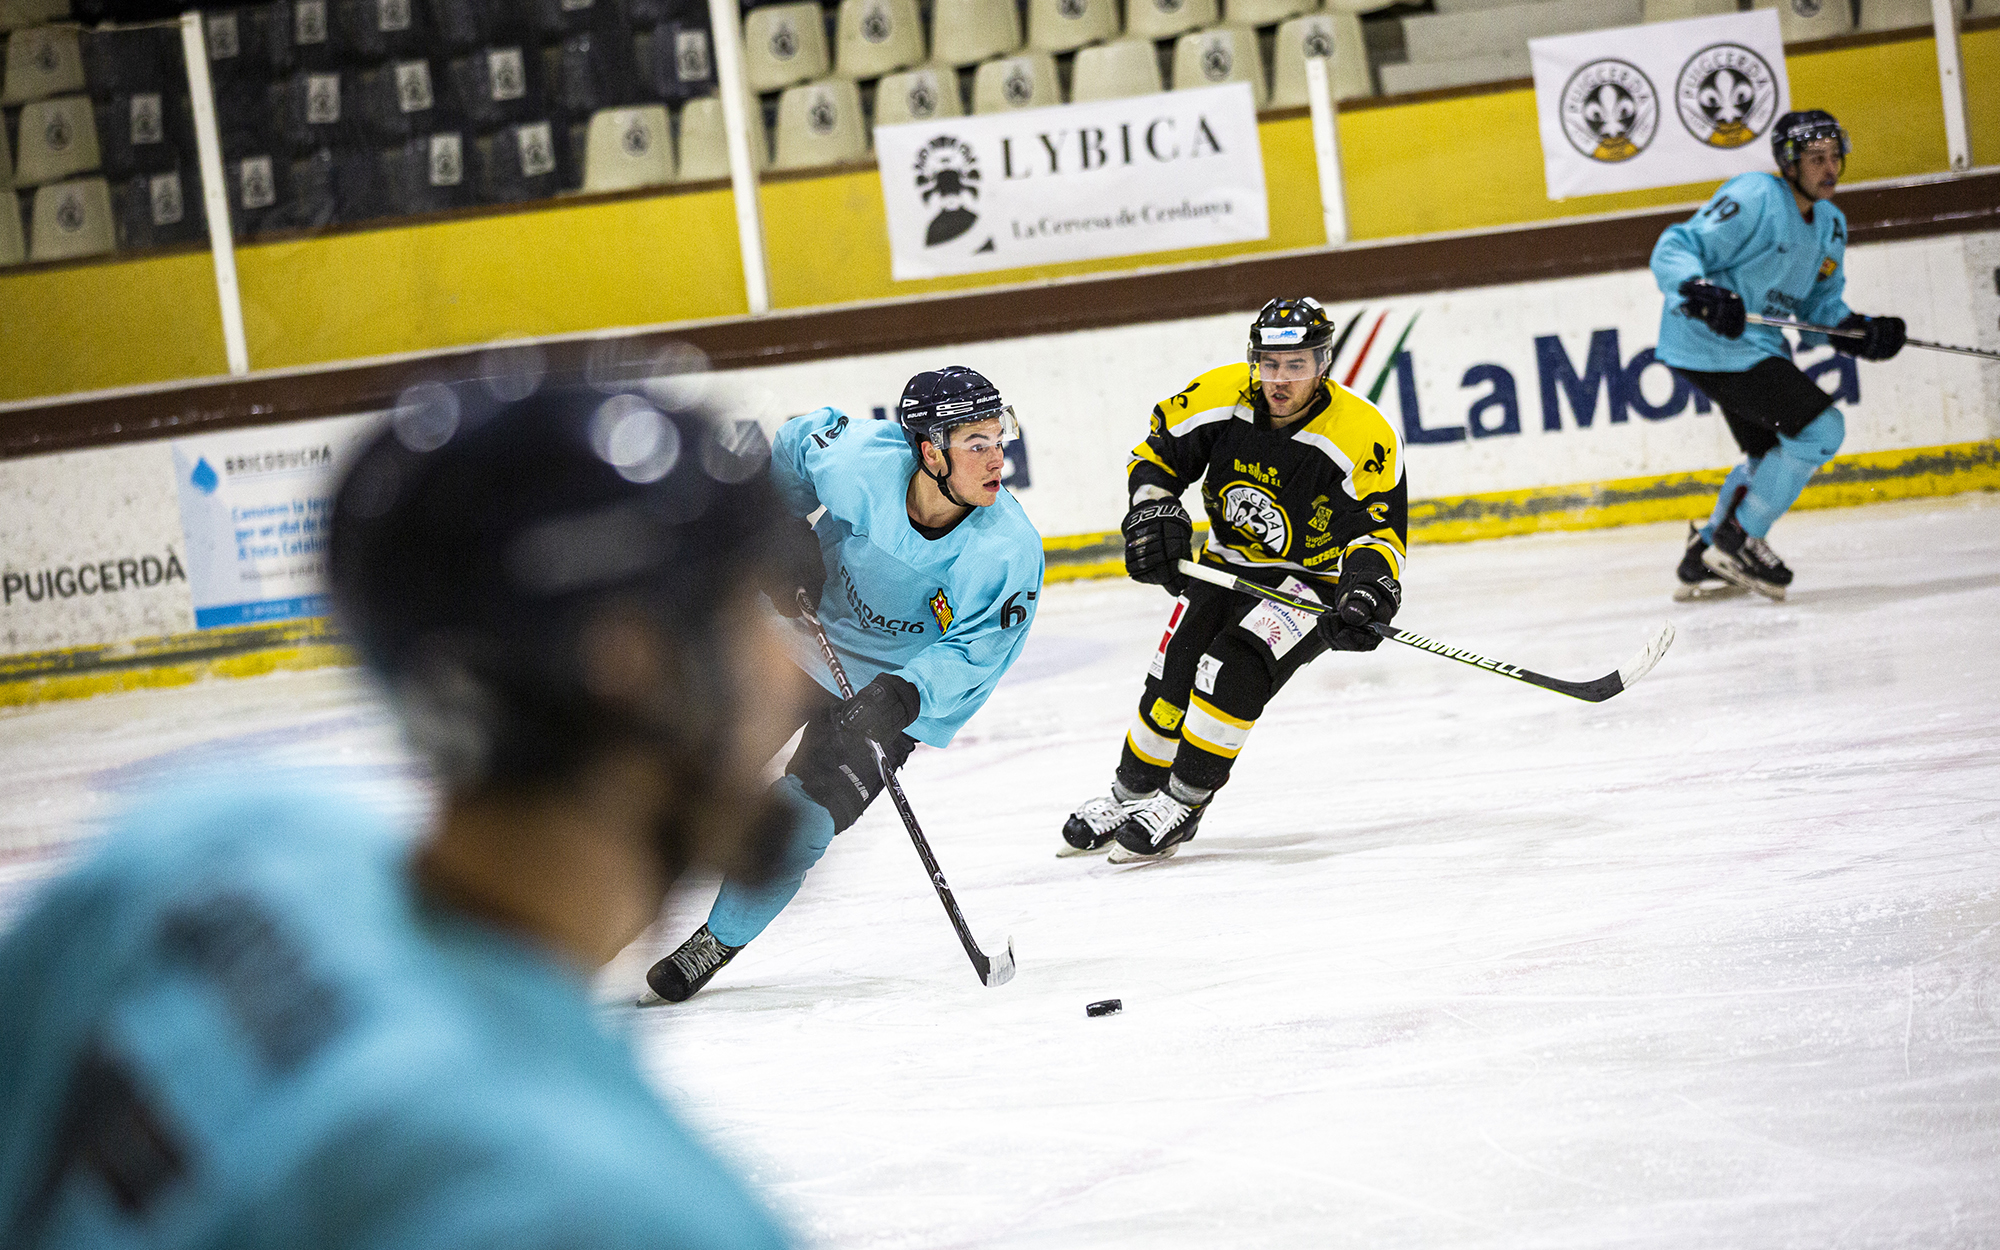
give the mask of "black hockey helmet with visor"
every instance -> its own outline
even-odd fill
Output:
[[[1331,367],[1334,324],[1318,301],[1309,297],[1271,299],[1260,311],[1251,327],[1246,358],[1261,378],[1275,381],[1304,380],[1327,373]],[[1301,351],[1312,352],[1309,363],[1294,354]]]
[[[914,375],[905,386],[896,415],[921,468],[934,479],[947,500],[962,504],[950,491],[951,453],[956,450],[979,456],[1018,438],[1019,426],[1014,411],[987,377],[968,367],[954,365]],[[935,472],[923,464],[921,444],[927,442],[938,448],[946,460],[943,473]],[[997,420],[997,430],[985,425]]]
[[[1851,142],[1845,129],[1832,114],[1823,110],[1792,111],[1781,116],[1773,126],[1771,142],[1774,159],[1781,169],[1796,164],[1811,144],[1826,140],[1836,141],[1839,155],[1844,159],[1851,152]]]

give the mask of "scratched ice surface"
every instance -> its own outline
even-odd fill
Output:
[[[701,920],[711,886],[692,882],[599,982],[608,1020],[627,1027],[660,1088],[744,1166],[811,1244],[847,1247],[1939,1247],[2000,1245],[2000,500],[1974,496],[1788,517],[1772,538],[1800,575],[1791,601],[1669,602],[1679,529],[1659,526],[1418,549],[1401,624],[1560,676],[1596,676],[1623,662],[1662,618],[1681,631],[1665,662],[1630,693],[1591,707],[1396,646],[1319,660],[1273,703],[1196,840],[1171,862],[1128,869],[1052,855],[1070,806],[1104,786],[1168,600],[1125,582],[1051,587],[1024,659],[952,749],[917,753],[906,783],[966,913],[989,948],[1014,935],[1020,976],[998,990],[977,985],[886,802],[838,840],[793,906],[702,995],[682,1008],[624,1009],[645,967]],[[267,757],[415,812],[423,793],[383,718],[347,675],[317,673],[61,705],[0,718],[0,844],[44,849],[0,859],[1,912],[136,787],[196,760]],[[1123,1015],[1086,1020],[1085,1002],[1116,996]]]

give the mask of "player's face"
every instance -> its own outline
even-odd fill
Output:
[[[1833,194],[1844,168],[1844,157],[1840,154],[1838,140],[1828,138],[1816,141],[1806,147],[1797,164],[1795,178],[1797,184],[1808,197],[1815,200],[1826,199]]]
[[[1004,432],[1002,420],[998,417],[952,427],[945,436],[950,452],[950,472],[947,480],[952,496],[968,504],[981,507],[991,505],[997,497],[1004,469]],[[933,449],[926,454],[934,469],[942,468]]]
[[[1260,385],[1272,415],[1279,418],[1290,417],[1306,406],[1319,386],[1321,378],[1316,352],[1309,349],[1257,352],[1255,361]]]

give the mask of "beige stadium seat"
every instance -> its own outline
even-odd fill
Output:
[[[1856,29],[1863,32],[1898,30],[1922,26],[1929,27],[1933,25],[1933,16],[1929,0],[1861,0],[1859,22]]]
[[[1185,32],[1216,24],[1219,19],[1217,0],[1126,0],[1125,32],[1128,37],[1159,40],[1175,37]]]
[[[881,126],[928,120],[940,117],[957,117],[963,114],[956,71],[946,68],[928,66],[885,76],[879,80],[876,89],[874,125]]]
[[[0,201],[0,267],[18,264],[26,259],[25,242],[22,235],[21,215],[18,209],[18,202],[11,192],[6,192],[6,198]]]
[[[70,0],[0,0],[0,32],[41,25],[51,22],[63,20],[70,16]]]
[[[1755,0],[1753,7],[1759,9],[1775,9],[1779,16],[1782,39],[1788,44],[1833,37],[1850,33],[1854,27],[1850,8],[1846,0]]]
[[[667,111],[662,104],[599,110],[590,117],[585,148],[583,191],[592,192],[616,191],[670,183],[674,177],[673,146]]]
[[[1023,46],[1019,13],[1013,0],[935,0],[932,13],[932,58],[942,64],[959,67],[1010,54]]]
[[[1152,40],[1143,38],[1128,38],[1112,43],[1085,48],[1077,53],[1072,72],[1071,102],[1081,102],[1111,99],[1157,93],[1164,89]]]
[[[1052,54],[1037,51],[987,62],[976,68],[973,90],[973,113],[984,114],[1059,105],[1063,103],[1055,63]]]
[[[34,193],[29,258],[34,261],[62,260],[108,253],[115,249],[115,226],[108,183],[101,177],[91,177],[43,186]]]
[[[925,60],[924,36],[916,0],[841,0],[836,19],[836,72],[851,79],[869,79],[920,64]]]
[[[21,108],[18,133],[18,153],[14,173],[15,185],[24,189],[62,180],[100,168],[101,158],[92,99],[82,94],[31,102]]]
[[[849,79],[832,78],[787,89],[780,98],[775,133],[774,170],[813,168],[860,161],[868,155],[869,135],[857,86]]]
[[[1735,0],[1642,0],[1642,22],[1648,24],[1738,12]]]
[[[1290,18],[1312,12],[1320,8],[1316,0],[1223,0],[1225,22],[1234,25],[1257,27],[1274,25]]]
[[[1397,95],[1529,78],[1533,74],[1528,49],[1521,48],[1484,56],[1471,56],[1439,61],[1426,61],[1381,65],[1382,88],[1385,95]]]
[[[78,27],[69,25],[52,25],[14,31],[7,39],[4,87],[0,87],[0,104],[9,105],[85,90],[85,78]]]
[[[824,22],[819,5],[807,2],[762,7],[751,10],[744,18],[745,68],[747,81],[753,92],[768,92],[827,75],[831,67]]]
[[[1306,15],[1280,25],[1274,43],[1270,108],[1304,107],[1308,102],[1305,69],[1306,57],[1331,57],[1329,87],[1336,101],[1371,96],[1373,92],[1359,17],[1353,13],[1345,11]]]
[[[1967,13],[1968,18],[1993,17],[2000,16],[2000,0],[1972,0]]]
[[[1438,62],[1470,59],[1517,51],[1526,56],[1528,40],[1545,36],[1636,25],[1642,20],[1641,0],[1538,0],[1504,7],[1449,13],[1420,14],[1402,19],[1405,46],[1410,62]]]
[[[678,179],[683,182],[718,180],[730,177],[723,113],[719,96],[708,96],[689,101],[683,106],[680,118]],[[751,161],[755,170],[761,172],[769,166],[768,140],[764,132],[761,110],[753,100],[746,103]]]
[[[1181,36],[1175,45],[1172,82],[1175,90],[1242,82],[1250,83],[1257,108],[1265,107],[1268,94],[1256,33],[1247,27],[1222,26]]]
[[[1086,45],[1117,38],[1120,33],[1118,0],[1029,0],[1027,47],[1053,53],[1067,52]]]

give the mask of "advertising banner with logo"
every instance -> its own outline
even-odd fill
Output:
[[[326,611],[323,580],[326,534],[338,466],[379,418],[359,415],[175,440],[172,451],[195,626],[200,629],[324,615]]]
[[[965,118],[942,118],[876,129],[875,139],[891,246],[893,279],[904,280],[1264,239],[1269,233],[1266,193],[1254,100],[1248,84],[1234,83],[1155,95]]]
[[[1553,199],[1718,180],[1748,171],[1775,169],[1768,144],[1771,126],[1790,106],[1782,39],[1776,12],[1769,9],[1531,40],[1530,45],[1548,198]]]

